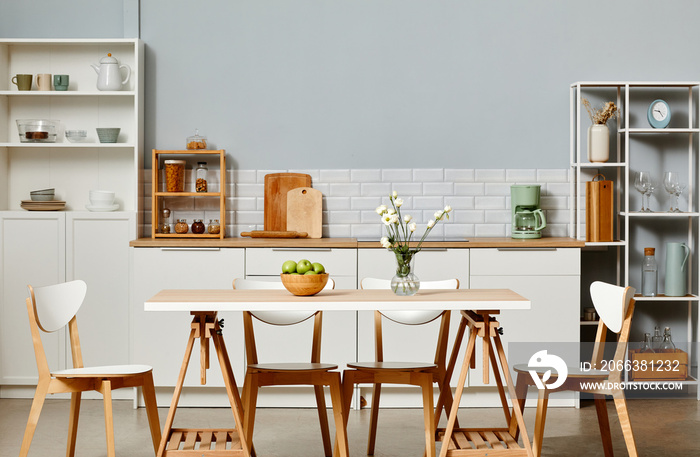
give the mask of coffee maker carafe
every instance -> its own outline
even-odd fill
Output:
[[[512,232],[512,238],[528,239],[541,238],[541,230],[546,227],[546,219],[544,213],[540,208],[540,185],[511,185]]]

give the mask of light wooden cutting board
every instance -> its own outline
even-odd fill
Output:
[[[287,231],[307,232],[309,238],[322,238],[322,194],[319,190],[308,187],[300,187],[289,190],[287,194]]]
[[[287,231],[287,194],[289,190],[300,187],[311,187],[311,176],[307,174],[293,173],[275,173],[265,175],[264,192],[264,230],[269,231]]]

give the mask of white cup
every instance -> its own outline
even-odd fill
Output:
[[[111,191],[91,190],[89,193],[89,198],[91,206],[100,207],[108,207],[113,205],[115,197],[115,192]]]
[[[50,91],[52,86],[51,87],[52,81],[52,74],[37,74],[36,83],[39,91]]]

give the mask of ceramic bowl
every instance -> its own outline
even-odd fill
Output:
[[[325,273],[323,274],[305,275],[281,274],[281,279],[285,288],[294,295],[301,296],[307,296],[314,295],[321,291],[326,285],[329,278],[329,274]]]
[[[100,143],[116,143],[120,132],[120,128],[96,128],[97,133]]]
[[[30,199],[33,201],[53,201],[54,199],[54,195],[53,193],[51,194],[30,194]]]
[[[74,143],[81,142],[85,142],[87,139],[87,130],[65,130],[65,136],[68,141]]]
[[[115,192],[111,191],[91,190],[89,193],[89,198],[91,205],[95,206],[104,207],[113,205],[115,197]]]
[[[35,190],[30,192],[31,195],[37,195],[41,194],[45,195],[47,194],[54,195],[55,193],[55,188],[46,188],[48,189]]]

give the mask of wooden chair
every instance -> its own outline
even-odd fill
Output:
[[[342,384],[340,371],[331,371],[338,368],[336,364],[321,363],[321,346],[322,312],[292,311],[285,312],[261,311],[243,313],[247,368],[242,394],[242,400],[244,408],[244,428],[248,443],[252,442],[258,391],[260,387],[276,385],[313,385],[315,394],[325,455],[331,457],[333,449],[331,443],[323,386],[329,386],[331,396],[336,428],[336,436],[344,442],[344,449],[347,450],[347,440],[343,419]],[[312,338],[312,348],[309,362],[295,363],[259,363],[256,346],[253,324],[253,318],[267,324],[278,326],[294,325],[305,321],[314,317],[314,326]],[[284,289],[283,283],[246,279],[234,279],[233,289]],[[324,289],[333,289],[335,284],[331,277]]]
[[[382,383],[413,385],[421,387],[423,396],[426,448],[426,456],[435,456],[435,428],[444,407],[448,413],[452,406],[452,396],[446,371],[446,359],[449,331],[450,311],[391,311],[387,312],[375,311],[375,351],[376,361],[349,363],[343,375],[344,396],[346,404],[344,410],[348,412],[354,385],[358,383],[373,383],[373,389],[367,455],[374,455],[381,388]],[[404,325],[424,325],[441,317],[440,327],[434,361],[430,363],[420,362],[394,362],[384,361],[383,349],[382,318]],[[459,289],[459,283],[457,279],[440,281],[421,281],[421,289]],[[390,289],[390,280],[364,278],[361,283],[362,289]],[[433,412],[433,383],[437,383],[440,393],[437,406]]]
[[[631,457],[637,457],[637,452],[626,403],[624,392],[620,387],[625,372],[618,369],[624,367],[625,355],[635,303],[633,298],[635,290],[630,287],[620,287],[598,281],[591,284],[590,289],[591,297],[595,308],[600,317],[591,362],[591,370],[586,371],[578,367],[567,367],[568,371],[566,381],[554,390],[546,387],[555,383],[558,376],[554,370],[542,389],[538,389],[538,399],[533,444],[533,454],[537,457],[541,455],[548,400],[549,396],[552,392],[567,391],[585,392],[593,394],[603,443],[605,457],[613,456],[612,444],[605,396],[612,396],[615,405],[628,452]],[[528,386],[536,385],[529,371],[534,370],[541,377],[547,371],[548,367],[538,368],[520,364],[513,367],[517,373],[516,394],[520,406],[524,408]],[[611,371],[601,371],[606,336],[608,329],[618,335],[613,361],[608,367],[613,367]],[[598,383],[606,388],[591,389],[591,383]],[[517,438],[516,424],[512,421],[511,428]]]
[[[156,453],[161,437],[151,366],[142,365],[101,366],[85,367],[83,363],[77,325],[76,314],[83,303],[87,289],[85,282],[77,280],[60,284],[36,288],[29,287],[29,296],[26,301],[39,378],[38,384],[31,408],[20,451],[20,457],[27,456],[43,405],[47,394],[71,392],[70,420],[68,429],[67,456],[74,457],[81,396],[81,392],[94,390],[103,394],[108,457],[115,457],[115,449],[112,410],[112,390],[127,387],[142,387],[154,450]],[[61,329],[67,325],[69,330],[73,368],[63,370],[51,371],[48,365],[39,330],[49,333]]]

